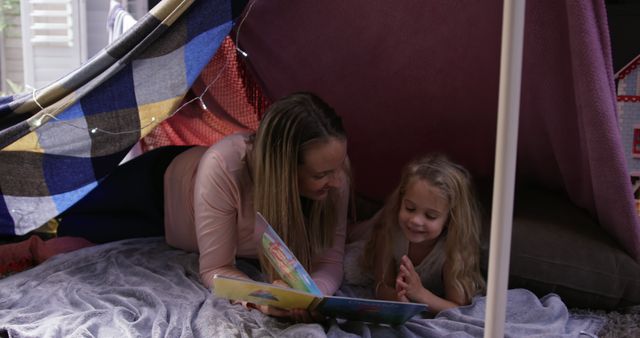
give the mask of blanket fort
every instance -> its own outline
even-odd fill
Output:
[[[202,70],[208,63],[232,27],[231,7],[229,0],[188,1],[164,0],[138,21],[136,25],[77,70],[56,82],[34,92],[0,99],[0,200],[0,235],[21,235],[33,230],[65,210],[88,193],[118,164],[137,141],[178,109],[186,94]]]

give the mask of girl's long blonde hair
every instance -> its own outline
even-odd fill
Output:
[[[346,141],[346,136],[341,119],[329,105],[313,94],[304,92],[292,94],[273,103],[266,111],[255,136],[252,154],[253,164],[254,196],[254,206],[268,221],[305,268],[309,271],[312,257],[322,250],[332,246],[337,218],[336,208],[338,193],[332,190],[327,198],[321,201],[301,200],[298,184],[298,166],[302,164],[303,154],[307,146],[314,142],[320,142],[335,138]],[[263,270],[271,281],[277,278],[273,268],[261,251],[260,259]]]
[[[445,260],[450,268],[451,277],[456,289],[464,294],[467,302],[474,296],[484,290],[485,282],[480,272],[480,239],[481,219],[480,210],[471,179],[470,175],[465,168],[450,161],[442,155],[431,155],[413,161],[406,165],[402,173],[400,183],[394,191],[388,198],[383,208],[381,220],[375,224],[372,235],[366,246],[364,257],[369,257],[362,262],[372,271],[374,262],[384,262],[383,268],[383,277],[390,273],[395,275],[396,271],[386,271],[391,265],[393,261],[392,252],[392,240],[394,231],[399,231],[398,216],[403,198],[409,184],[416,180],[425,180],[434,187],[440,189],[450,205],[447,224],[441,235],[445,241]]]

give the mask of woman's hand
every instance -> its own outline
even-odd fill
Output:
[[[309,323],[321,321],[326,318],[316,311],[310,311],[306,309],[292,309],[288,311],[288,316],[292,321],[300,323]],[[283,287],[290,288],[288,284],[282,280],[278,279],[273,281],[272,284]]]
[[[290,317],[294,322],[301,323],[312,323],[321,322],[327,319],[325,316],[316,311],[310,311],[306,309],[294,309],[290,310],[291,315]]]
[[[309,323],[322,321],[326,318],[316,311],[310,311],[306,309],[295,309],[287,310],[268,305],[264,305],[256,304],[244,301],[233,301],[232,304],[239,304],[248,309],[255,309],[266,315],[281,318],[287,318],[295,322],[302,323]],[[271,283],[277,286],[289,288],[289,285],[285,282],[281,280],[276,280]]]
[[[279,279],[272,281],[272,284],[277,286],[287,288],[291,288],[286,282],[280,279]]]
[[[310,323],[319,322],[325,320],[325,317],[319,313],[315,311],[310,311],[306,309],[295,309],[287,310],[267,305],[262,305],[246,302],[240,302],[245,308],[250,309],[255,309],[261,312],[266,315],[281,318],[287,318],[294,322],[299,323]]]
[[[396,279],[396,289],[398,292],[398,297],[402,302],[405,299],[415,301],[419,298],[421,293],[425,291],[420,278],[415,269],[410,259],[405,254],[402,258],[398,275]]]
[[[245,301],[236,300],[232,300],[231,303],[235,305],[238,304],[242,305],[245,308],[250,310],[254,309],[259,311],[266,315],[281,318],[285,318],[292,317],[291,311],[267,305],[257,304]]]

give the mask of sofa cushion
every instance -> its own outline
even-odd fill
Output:
[[[583,308],[609,309],[640,304],[640,265],[627,254],[586,211],[574,205],[567,197],[560,193],[530,188],[522,189],[518,188],[516,192],[511,246],[509,288],[526,288],[540,296],[550,293],[557,293],[568,307]],[[488,262],[490,235],[490,203],[485,203],[485,213],[482,236],[482,269],[486,276]],[[484,201],[491,201],[485,194]]]

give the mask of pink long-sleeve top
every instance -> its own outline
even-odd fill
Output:
[[[214,274],[247,278],[245,274],[235,267],[235,257],[257,258],[260,234],[256,232],[255,219],[255,210],[253,204],[253,184],[247,154],[249,133],[238,133],[226,137],[209,148],[203,147],[194,147],[178,155],[167,168],[164,177],[165,236],[168,245],[188,251],[199,252],[200,276],[203,284],[211,288]],[[342,281],[348,198],[348,180],[343,173],[338,210],[338,219],[333,246],[312,258],[310,274],[322,292],[329,295],[335,293]]]

